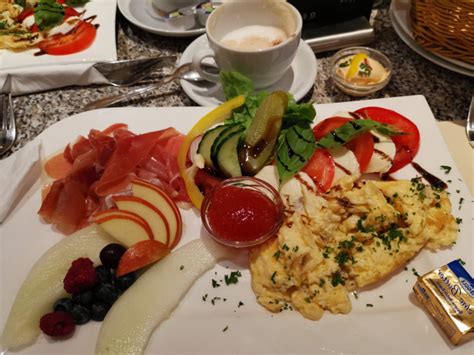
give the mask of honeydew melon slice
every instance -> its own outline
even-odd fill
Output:
[[[96,346],[96,354],[142,354],[154,329],[164,320],[168,318],[186,293],[198,278],[208,270],[215,266],[216,262],[229,256],[228,249],[224,248],[209,240],[198,239],[188,243],[163,259],[148,270],[116,301],[105,317],[100,330]]]
[[[90,226],[74,234],[64,238],[49,249],[33,266],[19,290],[12,306],[0,339],[0,347],[10,350],[18,350],[34,343],[39,335],[40,331],[39,324],[41,317],[45,314],[51,312],[55,301],[67,295],[63,287],[63,280],[72,262],[76,259],[82,257],[89,257],[96,265],[100,263],[99,255],[102,248],[107,244],[114,243],[113,239],[93,226]]]

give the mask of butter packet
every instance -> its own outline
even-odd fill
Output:
[[[455,345],[474,339],[474,280],[464,268],[460,260],[455,260],[446,265],[420,276],[413,288],[415,294],[420,303],[425,307],[441,328],[452,343]]]

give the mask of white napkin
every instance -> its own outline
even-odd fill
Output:
[[[85,63],[61,65],[51,65],[37,66],[18,69],[0,70],[0,88],[2,87],[7,75],[10,74],[12,78],[12,86],[11,91],[13,95],[17,95],[28,94],[73,85],[84,85],[108,83],[108,80],[93,67],[94,63]]]
[[[41,142],[36,143],[30,143],[20,150],[4,160],[0,160],[0,224],[2,223],[21,198],[35,182],[41,173],[41,159],[40,154],[41,146]]]

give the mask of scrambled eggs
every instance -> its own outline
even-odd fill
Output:
[[[291,306],[297,309],[304,317],[314,320],[320,319],[326,309],[333,313],[347,313],[351,311],[350,292],[378,281],[409,261],[424,247],[435,249],[451,246],[457,237],[458,226],[451,212],[451,206],[447,193],[423,184],[420,179],[401,181],[352,181],[349,177],[344,179],[327,194],[318,196],[311,180],[300,174],[281,187],[281,194],[286,206],[285,221],[277,237],[251,250],[250,267],[252,278],[252,287],[260,304],[272,312],[278,312]]]

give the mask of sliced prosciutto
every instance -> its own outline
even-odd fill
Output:
[[[137,176],[164,189],[175,202],[189,204],[189,200],[182,180],[179,174],[176,158],[179,148],[184,136],[173,128],[142,134],[136,134],[128,130],[127,125],[119,123],[111,126],[103,131],[91,130],[87,137],[80,136],[74,144],[67,145],[64,151],[48,160],[44,165],[46,173],[55,180],[48,188],[41,207],[38,213],[48,223],[54,224],[62,233],[69,234],[88,225],[90,216],[97,211],[105,208],[107,197],[111,195],[128,193],[130,182]]]

